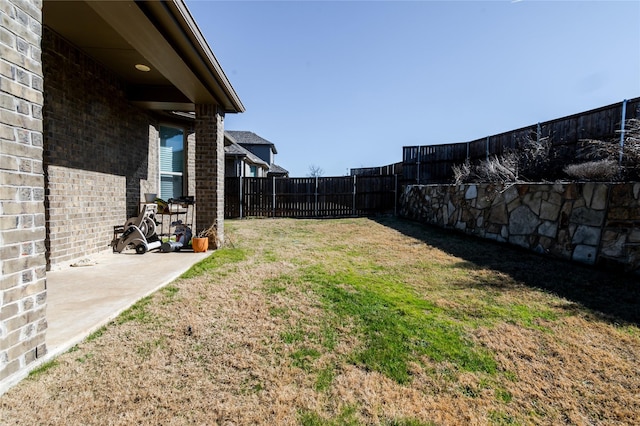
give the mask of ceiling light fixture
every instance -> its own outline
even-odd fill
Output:
[[[138,70],[144,72],[148,72],[152,69],[148,66],[143,64],[136,64],[135,67]]]

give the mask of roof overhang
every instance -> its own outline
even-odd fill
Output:
[[[144,108],[155,110],[195,111],[195,104],[216,104],[227,113],[245,112],[245,108],[182,0],[158,1],[45,1],[43,8],[43,21],[45,25],[120,76],[127,85],[127,94],[130,101]],[[146,65],[151,70],[144,72],[134,68],[138,64]]]

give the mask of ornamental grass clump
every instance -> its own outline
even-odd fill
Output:
[[[208,228],[204,229],[198,233],[196,238],[209,238],[209,246],[215,249],[220,246],[220,241],[218,235],[217,228],[218,230],[217,220],[211,224]]]
[[[631,181],[640,179],[640,119],[631,119],[626,121],[622,135],[622,144],[620,144],[620,137],[608,140],[601,140],[587,139],[581,140],[581,144],[576,154],[577,163],[568,165],[564,168],[564,172],[570,177],[574,179],[592,181]]]
[[[618,179],[621,173],[621,169],[615,160],[605,159],[603,160],[590,161],[578,164],[572,164],[565,167],[564,172],[570,177],[577,180],[590,181],[613,181]]]
[[[507,151],[500,155],[494,155],[473,164],[468,160],[461,164],[452,166],[455,183],[483,182],[507,184],[512,183],[546,180],[552,173],[552,169],[556,167],[554,156],[551,146],[551,141],[549,137],[541,138],[537,140],[527,137],[519,144],[517,149]]]

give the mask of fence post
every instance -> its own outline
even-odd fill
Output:
[[[489,138],[491,137],[487,136],[486,141],[486,158],[487,162],[489,158]]]
[[[421,156],[421,150],[422,152],[421,146],[418,146],[417,148],[418,152],[417,153],[416,172],[416,180],[418,185],[420,185],[420,168],[421,160],[420,162]]]
[[[276,178],[274,175],[272,178],[272,217],[275,217],[276,209]]]
[[[398,193],[398,175],[396,174],[394,174],[394,216],[397,216],[397,211]]]
[[[619,164],[620,167],[622,165],[623,157],[624,143],[625,129],[626,113],[627,99],[623,100],[622,109],[621,133],[620,140]]]
[[[318,176],[316,176],[315,179],[315,196],[314,201],[315,199],[314,206],[314,216],[317,217],[318,217]]]
[[[541,133],[541,127],[540,122],[537,123],[536,136],[536,143],[538,144],[540,143]]]
[[[467,142],[466,145],[466,160],[469,161],[470,159],[470,142]]]
[[[353,215],[356,216],[356,174],[355,176],[354,174],[353,179],[352,199],[353,207]]]
[[[239,178],[239,218],[242,219],[243,215],[243,196],[244,192],[243,183],[243,179],[241,175]]]

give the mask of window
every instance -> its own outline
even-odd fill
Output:
[[[250,177],[257,177],[257,167],[253,165],[251,165],[250,168]]]
[[[160,126],[160,147],[159,151],[160,167],[160,198],[167,200],[171,198],[180,198],[183,194],[184,149],[184,133],[183,129],[164,126]]]

